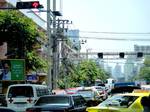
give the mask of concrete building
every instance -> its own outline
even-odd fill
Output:
[[[135,76],[137,72],[135,70],[135,56],[127,56],[127,57],[124,67],[124,71],[125,81],[129,81],[130,80]]]
[[[141,52],[150,53],[150,45],[134,45],[134,51],[137,52]]]
[[[81,44],[79,40],[79,30],[77,29],[73,30],[69,30],[67,31],[67,35],[71,41],[72,43],[72,48],[75,49],[80,50],[81,49],[81,45],[79,44]]]
[[[112,77],[113,78],[118,81],[121,82],[125,79],[124,78],[122,71],[121,64],[120,66],[117,62],[113,70]]]
[[[131,56],[128,56],[125,63],[124,68],[125,81],[129,81],[130,80],[134,77],[139,73],[140,69],[143,65],[142,62],[143,62],[143,58],[137,58],[137,56],[135,55]],[[150,46],[148,45],[134,45],[134,52],[137,52],[150,53]],[[142,56],[145,57],[145,56],[146,55]]]

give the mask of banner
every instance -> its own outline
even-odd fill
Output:
[[[10,80],[11,81],[16,81],[14,80],[18,81],[21,80],[25,80],[25,61],[22,59],[7,59],[5,60],[0,60],[0,80],[6,81]]]

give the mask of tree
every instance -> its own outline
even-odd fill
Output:
[[[60,71],[63,71],[60,74],[60,78],[58,82],[59,87],[61,86],[62,88],[75,87],[83,85],[86,86],[90,86],[94,84],[96,79],[98,79],[103,80],[103,81],[107,79],[108,75],[103,69],[99,68],[99,66],[97,66],[95,62],[91,60],[86,60],[82,61],[78,64],[77,65],[73,64],[73,62],[71,61],[67,62],[67,60],[63,60],[66,62],[62,62],[62,66]],[[64,66],[66,67],[63,67]]]
[[[37,26],[33,21],[33,20],[28,18],[18,11],[10,10],[5,10],[0,11],[0,36],[1,34],[0,41],[1,42],[0,44],[3,44],[3,42],[7,42],[8,46],[8,50],[7,57],[13,59],[25,59],[26,63],[26,69],[27,71],[32,70],[36,70],[40,68],[45,68],[47,64],[42,58],[38,56],[37,49],[39,49],[41,46],[42,45],[42,41],[45,41],[46,37],[43,32],[40,31]],[[41,41],[40,42],[38,38],[40,38]]]
[[[92,60],[84,60],[86,61],[82,61],[80,64],[79,71],[79,75],[80,81],[83,81],[86,86],[89,86],[94,84],[96,79],[99,79],[104,81],[105,79],[106,81],[107,75],[107,74],[103,69],[96,65],[96,64],[97,63]]]
[[[138,77],[140,79],[144,79],[146,81],[150,82],[150,57],[146,57],[144,61],[144,65],[140,70]]]

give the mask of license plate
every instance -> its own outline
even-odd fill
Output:
[[[25,105],[23,104],[17,104],[17,107],[25,107]]]

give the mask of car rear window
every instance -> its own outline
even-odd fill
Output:
[[[93,97],[94,95],[94,91],[90,90],[80,90],[76,93],[83,96],[84,97]]]
[[[29,86],[13,86],[15,87],[11,87],[8,94],[8,98],[13,97],[19,97],[17,98],[24,97],[33,97],[33,88]]]
[[[101,106],[110,106],[115,107],[113,106],[118,107],[125,107],[126,108],[130,106],[138,97],[139,96],[125,96],[120,95],[116,95],[112,96],[112,97],[107,99],[98,105]]]
[[[65,106],[70,105],[70,102],[69,97],[61,96],[50,96],[48,97],[40,97],[36,103],[35,105],[37,106],[46,105],[67,105]]]

